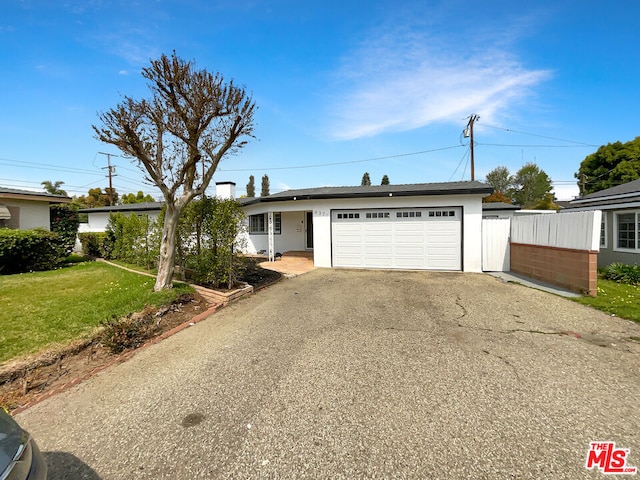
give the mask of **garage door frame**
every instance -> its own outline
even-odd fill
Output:
[[[412,270],[431,270],[464,271],[464,209],[463,205],[427,206],[422,205],[415,207],[408,206],[398,207],[387,207],[335,208],[330,210],[331,266],[335,268],[358,268]],[[397,260],[402,257],[391,258],[396,254],[390,252],[389,265],[372,266],[366,265],[367,259],[360,265],[337,265],[336,258],[337,236],[340,232],[336,232],[337,215],[347,213],[359,214],[362,227],[359,233],[354,231],[354,235],[360,235],[360,247],[366,247],[366,236],[364,231],[367,214],[379,212],[388,212],[390,220],[396,218],[397,212],[423,212],[423,221],[414,223],[422,223],[424,227],[423,235],[424,259],[423,266],[396,266]],[[435,216],[435,211],[440,218],[440,212],[447,212],[455,211],[456,227],[454,231],[443,232],[445,235],[455,235],[455,258],[450,257],[453,252],[449,252],[449,261],[455,263],[455,269],[452,264],[446,267],[434,266],[430,267],[429,262],[438,260],[435,256],[429,259],[429,249],[437,247],[428,244],[428,237],[441,232],[428,231],[435,218],[429,219],[429,215]],[[395,252],[397,243],[397,233],[392,233],[392,246],[388,247],[390,251]],[[396,232],[397,227],[402,221],[396,222],[390,222],[390,232]],[[369,225],[375,224],[375,220],[370,219]],[[356,225],[360,222],[353,222],[349,225]],[[381,245],[373,242],[372,246]],[[382,231],[381,235],[387,233]]]

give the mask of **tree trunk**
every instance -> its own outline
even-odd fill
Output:
[[[166,211],[162,233],[162,238],[160,248],[160,253],[158,265],[158,271],[155,284],[153,290],[158,291],[172,288],[172,279],[174,271],[176,253],[175,249],[176,245],[176,233],[181,210],[168,207]]]

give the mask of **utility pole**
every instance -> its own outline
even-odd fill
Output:
[[[111,166],[110,158],[112,154],[102,152],[98,152],[99,154],[106,155],[108,160],[108,167],[102,167],[103,170],[108,168],[108,175],[106,176],[109,180],[109,190],[108,194],[109,200],[109,206],[113,206],[113,194],[112,177],[118,175],[115,172],[115,166]]]
[[[581,196],[583,196],[585,195],[586,183],[587,177],[584,173],[583,175],[582,173],[580,182],[581,190]]]
[[[470,138],[470,152],[471,174],[471,180],[474,181],[475,179],[474,153],[474,133],[473,129],[475,121],[479,120],[479,115],[473,114],[469,117],[469,121],[464,131],[464,138]]]

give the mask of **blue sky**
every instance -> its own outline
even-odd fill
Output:
[[[497,1],[369,1],[221,0],[128,0],[0,0],[0,185],[41,191],[41,180],[61,181],[70,195],[107,185],[105,153],[119,155],[118,149],[95,140],[91,126],[98,122],[97,113],[115,106],[126,95],[142,99],[150,95],[139,70],[163,53],[175,52],[181,57],[245,86],[257,104],[255,139],[238,154],[222,161],[213,181],[235,181],[241,195],[251,174],[259,187],[262,174],[268,174],[272,193],[293,188],[359,184],[365,170],[376,185],[385,173],[393,184],[470,180],[468,140],[460,136],[472,112],[481,116],[475,127],[475,175],[480,180],[494,167],[505,164],[514,174],[525,162],[534,162],[552,178],[557,198],[567,199],[578,193],[573,176],[583,158],[605,143],[631,140],[640,134],[638,125],[640,62],[639,3],[561,0],[529,2]],[[113,183],[119,194],[142,190],[157,197],[160,191],[144,183],[137,167],[124,158],[111,157],[117,173]]]

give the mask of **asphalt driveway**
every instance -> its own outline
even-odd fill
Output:
[[[97,376],[16,416],[34,435],[48,459],[52,479],[346,478],[595,478],[600,474],[584,469],[589,442],[609,440],[629,450],[628,465],[640,466],[640,356],[640,326],[598,312],[559,297],[478,274],[328,270],[321,269],[284,281],[222,310],[205,321],[139,353],[124,364],[106,370]]]

